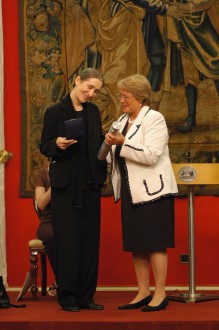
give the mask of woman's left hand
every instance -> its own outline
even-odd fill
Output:
[[[125,138],[120,132],[118,133],[116,134],[118,135],[114,135],[110,133],[106,133],[105,138],[105,142],[109,145],[122,145],[124,143],[125,139]]]
[[[71,146],[71,145],[76,143],[79,141],[72,139],[67,140],[65,137],[58,137],[56,140],[56,144],[60,149],[65,150]]]

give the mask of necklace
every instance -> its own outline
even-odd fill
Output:
[[[135,120],[130,120],[130,117],[128,120],[129,125],[130,124],[131,124],[136,120],[134,119]]]

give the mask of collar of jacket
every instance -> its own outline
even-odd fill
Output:
[[[136,130],[141,125],[144,118],[148,113],[150,109],[151,110],[148,106],[143,106],[136,119],[132,125],[131,126],[126,135],[126,138],[129,138]],[[119,120],[120,121],[122,126],[121,127],[120,131],[122,132],[127,122],[128,118],[128,114],[124,114],[126,115],[122,115]]]
[[[74,118],[74,109],[71,98],[70,99],[70,94],[71,93],[67,94],[65,98],[60,102],[60,107],[63,119],[64,120],[68,120]],[[83,103],[83,108],[86,112],[87,106],[87,102]]]

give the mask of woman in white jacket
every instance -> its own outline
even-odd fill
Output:
[[[119,119],[121,126],[120,133],[116,135],[106,133],[106,143],[112,145],[111,159],[112,169],[112,184],[116,203],[121,197],[121,204],[123,239],[123,250],[132,252],[134,265],[138,286],[138,292],[135,298],[128,304],[119,307],[119,309],[135,309],[141,307],[144,312],[154,311],[164,309],[168,304],[165,292],[165,287],[168,261],[167,248],[174,248],[174,196],[178,191],[169,156],[168,143],[168,131],[163,115],[149,108],[151,91],[150,82],[143,76],[137,74],[118,81],[119,97],[124,114]],[[155,281],[155,289],[153,298],[150,293],[149,274],[151,264]]]

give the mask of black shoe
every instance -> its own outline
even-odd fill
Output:
[[[166,298],[157,306],[152,306],[148,305],[142,308],[142,312],[145,312],[158,311],[166,308],[169,303],[168,299]]]
[[[152,296],[150,295],[145,298],[136,303],[129,304],[117,307],[119,308],[117,309],[124,310],[138,309],[138,308],[148,304],[152,300]]]
[[[8,299],[4,299],[0,298],[0,308],[9,308],[10,306],[10,301]]]
[[[0,278],[0,308],[9,308],[10,306],[10,301],[4,285],[3,283],[3,279],[1,275]]]
[[[99,304],[94,304],[96,303],[92,302],[86,305],[83,305],[79,306],[83,309],[94,310],[103,310],[104,308],[104,306]]]
[[[61,305],[62,309],[66,311],[73,312],[79,312],[80,310],[80,309],[79,305],[75,304],[75,305],[70,306],[72,305]]]

